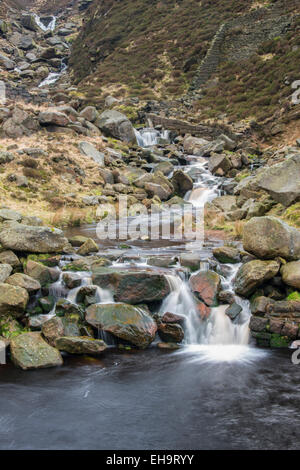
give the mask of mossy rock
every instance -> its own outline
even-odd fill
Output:
[[[286,336],[282,336],[278,334],[275,333],[271,335],[270,346],[273,348],[288,348],[290,343],[290,341],[288,337]]]

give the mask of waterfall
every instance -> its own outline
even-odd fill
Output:
[[[196,310],[196,302],[190,289],[187,283],[181,279],[178,275],[165,275],[171,291],[167,298],[163,302],[160,312],[163,314],[168,312],[182,316],[185,320],[185,324],[186,334],[185,339],[188,344],[194,344],[198,343],[198,333],[201,326],[201,322]]]
[[[67,70],[67,66],[63,58],[61,62],[61,67],[60,72],[52,72],[39,84],[39,88],[50,85],[58,81],[62,74]]]
[[[167,298],[163,302],[160,312],[162,314],[168,312],[182,316],[185,320],[185,342],[189,345],[196,345],[194,344],[221,346],[226,345],[247,345],[249,341],[249,328],[250,312],[249,301],[240,298],[236,296],[235,300],[243,309],[239,316],[239,320],[235,323],[227,316],[225,312],[229,305],[221,305],[211,309],[211,313],[208,319],[201,319],[197,310],[197,301],[193,295],[187,282],[183,280],[177,275],[166,275],[171,291]],[[232,291],[232,282],[238,268],[235,267],[226,280],[230,291]]]
[[[135,132],[137,143],[140,147],[149,147],[157,145],[161,143],[170,143],[169,135],[169,131],[165,130],[161,131],[159,131],[153,128],[144,128],[139,131],[135,129]]]
[[[56,26],[56,17],[54,16],[52,16],[48,24],[45,24],[38,15],[34,13],[34,16],[36,24],[45,32],[48,31],[54,31]]]

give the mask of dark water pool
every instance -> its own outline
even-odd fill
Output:
[[[114,449],[118,450],[145,449],[164,449],[168,450],[185,449],[300,449],[300,420],[299,416],[300,366],[291,364],[289,352],[249,350],[232,362],[226,362],[226,351],[200,350],[196,348],[172,353],[160,351],[156,349],[134,353],[122,353],[108,352],[102,359],[76,358],[67,358],[62,368],[25,372],[8,365],[0,367],[0,449]]]

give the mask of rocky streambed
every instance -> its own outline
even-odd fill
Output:
[[[8,209],[1,209],[0,216],[2,222],[0,234],[1,251],[0,256],[0,337],[13,363],[25,370],[62,365],[65,354],[100,356],[113,347],[125,351],[148,348],[154,345],[161,349],[174,350],[192,345],[221,346],[247,346],[255,340],[259,346],[286,347],[299,338],[300,303],[297,297],[300,275],[300,235],[298,230],[271,216],[252,218],[244,225],[243,242],[223,243],[217,240],[195,241],[185,238],[180,241],[172,240],[172,235],[158,240],[144,239],[128,239],[125,244],[119,240],[97,240],[96,226],[73,230],[66,237],[61,230],[44,227],[38,218],[24,216]],[[182,203],[200,209],[216,203],[227,203],[228,195],[224,194],[224,189],[231,181],[221,176],[213,176],[210,170],[211,160],[201,156],[186,156],[186,166],[165,168],[182,199]],[[163,191],[168,191],[169,185],[153,181],[150,173],[146,183],[163,201]],[[162,205],[154,222],[162,227],[171,207]],[[135,216],[137,223],[144,224],[142,216]]]

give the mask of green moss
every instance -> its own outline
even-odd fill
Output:
[[[300,301],[300,292],[296,291],[295,291],[291,293],[290,293],[287,298],[287,300],[289,300]]]
[[[288,337],[279,335],[280,334],[273,334],[271,335],[270,346],[274,348],[287,348],[289,347],[290,339],[289,341]]]

